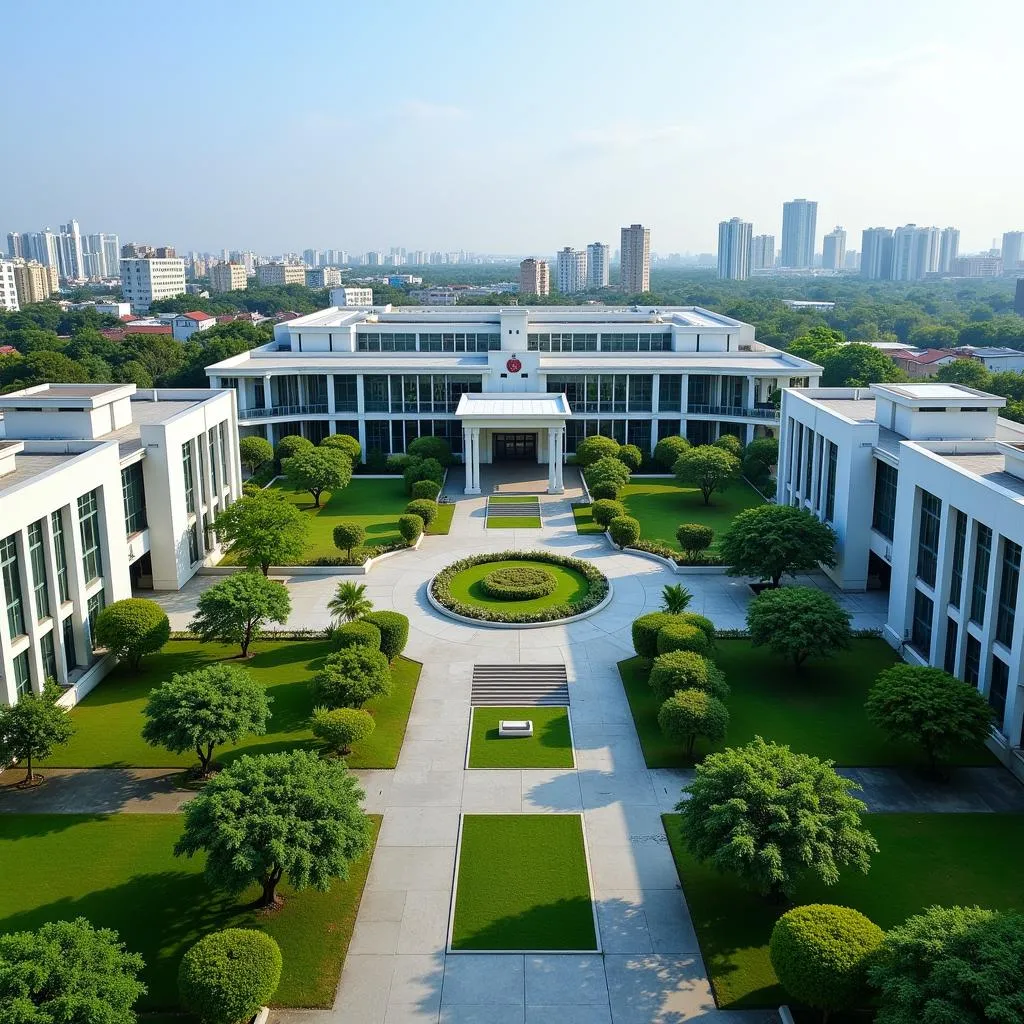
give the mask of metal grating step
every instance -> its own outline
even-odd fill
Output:
[[[495,706],[567,706],[570,702],[565,665],[516,665],[474,665],[471,693],[471,704]]]

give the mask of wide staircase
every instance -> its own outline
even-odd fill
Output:
[[[508,496],[492,495],[487,498],[486,514],[487,520],[514,518],[530,518],[540,519],[541,513],[539,497],[535,495]]]
[[[471,694],[471,704],[475,706],[566,706],[570,704],[566,670],[564,664],[514,664],[498,665],[474,664]]]

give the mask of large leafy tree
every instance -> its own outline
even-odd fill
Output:
[[[314,507],[319,508],[322,493],[326,490],[335,492],[347,486],[352,476],[352,461],[345,452],[333,447],[320,447],[300,451],[282,461],[282,469],[289,484],[296,490],[309,492],[314,500]]]
[[[845,337],[841,331],[825,326],[816,326],[809,329],[806,333],[795,339],[786,347],[786,351],[792,354],[821,364],[826,357],[837,354],[846,344]]]
[[[906,376],[884,352],[870,345],[851,343],[832,353],[826,354],[822,361],[823,369],[821,383],[822,387],[865,387],[874,383],[896,382],[905,380]]]
[[[179,754],[193,749],[199,758],[201,775],[207,776],[212,768],[214,748],[227,742],[238,742],[247,735],[265,734],[270,714],[270,699],[265,690],[243,668],[220,662],[188,673],[176,674],[152,691],[143,712],[146,719],[142,731],[143,740]]]
[[[295,891],[310,887],[326,892],[335,879],[346,879],[351,863],[369,850],[371,823],[359,806],[364,794],[343,762],[322,760],[313,752],[298,750],[285,753],[241,757],[208,782],[203,791],[184,807],[184,832],[175,847],[175,855],[207,854],[205,874],[213,886],[240,893],[254,883],[262,887],[261,906],[272,907],[277,903],[277,887],[284,878]]]
[[[988,735],[992,720],[992,709],[977,690],[938,668],[900,663],[881,672],[871,690],[866,705],[867,717],[893,740],[914,743],[924,751],[932,773],[936,774],[958,748],[980,746]]]
[[[308,519],[301,511],[275,491],[264,490],[254,494],[242,497],[222,511],[216,518],[215,528],[220,539],[230,545],[232,553],[248,568],[259,567],[266,576],[270,566],[291,564],[302,556],[305,550],[309,528]]]
[[[764,590],[748,607],[747,624],[753,646],[766,646],[774,653],[790,659],[798,671],[808,657],[830,655],[849,646],[851,638],[849,614],[828,594],[814,587],[788,587],[775,590]]]
[[[981,361],[969,358],[960,358],[939,368],[936,374],[936,381],[962,384],[971,387],[986,390],[990,387],[992,375]]]
[[[728,574],[735,576],[752,576],[778,587],[783,575],[813,570],[820,566],[833,567],[836,563],[835,549],[837,537],[833,529],[806,510],[785,505],[763,504],[738,513],[719,542],[719,553],[729,567]]]
[[[289,593],[284,585],[252,571],[244,571],[231,575],[204,591],[199,597],[196,611],[189,628],[203,640],[238,643],[241,648],[241,657],[247,657],[250,644],[259,637],[265,622],[285,623],[291,609]]]
[[[11,932],[0,936],[0,1019],[7,1024],[136,1024],[135,1003],[147,990],[137,978],[145,966],[140,955],[126,951],[116,932],[109,929],[96,929],[83,917],[70,921],[47,922],[36,931]]]
[[[852,867],[866,873],[879,847],[860,819],[866,805],[850,794],[860,786],[836,773],[831,762],[801,754],[758,737],[748,745],[708,755],[696,769],[695,779],[683,791],[689,796],[676,807],[681,815],[681,836],[688,850],[699,860],[722,872],[734,874],[756,891],[777,898],[792,895],[799,880],[810,874],[827,885],[836,884],[842,867]]]
[[[33,760],[47,757],[54,748],[67,742],[74,733],[73,723],[64,708],[55,703],[61,692],[57,686],[48,684],[42,693],[27,692],[13,705],[0,705],[0,764],[8,764],[13,761],[26,761],[25,783],[31,783],[33,776]]]
[[[263,437],[256,434],[240,438],[239,443],[240,460],[251,474],[255,474],[265,465],[272,461],[274,456],[273,446]]]
[[[724,490],[736,476],[739,470],[739,460],[732,454],[712,445],[703,445],[683,451],[673,466],[672,471],[678,482],[684,486],[695,486],[701,491],[705,505],[709,505],[712,494],[716,491]]]

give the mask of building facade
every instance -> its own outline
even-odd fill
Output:
[[[637,224],[622,228],[620,234],[620,283],[622,291],[630,295],[647,293],[650,289],[650,229]]]
[[[46,267],[36,261],[17,259],[14,263],[14,275],[19,301],[22,306],[43,301],[59,290],[56,268]]]
[[[806,508],[836,529],[838,562],[828,573],[843,590],[889,589],[886,638],[912,662],[940,667],[975,686],[987,697],[995,715],[992,748],[1024,779],[1024,758],[1021,753],[1024,718],[1024,612],[1021,603],[1020,568],[1024,537],[1024,426],[998,417],[1005,399],[959,385],[925,383],[851,388],[800,389],[783,392],[777,501]]]
[[[547,261],[534,258],[527,258],[520,263],[519,294],[524,295],[531,295],[546,296],[550,294],[550,269]]]
[[[129,301],[134,313],[147,313],[152,302],[186,293],[184,259],[177,257],[154,257],[120,259],[121,282],[124,298]]]
[[[927,274],[938,272],[940,259],[940,233],[937,227],[919,227],[913,224],[909,224],[894,229],[893,238],[891,280],[910,281],[923,279]]]
[[[1011,231],[1003,234],[1001,248],[1002,264],[1004,272],[1013,272],[1024,266],[1024,231]]]
[[[770,270],[774,268],[776,255],[775,248],[775,235],[761,234],[752,237],[750,270]]]
[[[215,263],[209,270],[210,287],[212,292],[220,293],[229,291],[246,290],[248,280],[245,266],[240,263]]]
[[[610,248],[608,244],[595,242],[588,245],[586,250],[587,258],[587,288],[601,288],[608,287],[610,283]]]
[[[330,300],[333,306],[342,307],[364,307],[373,305],[373,292],[371,287],[343,287],[330,290]]]
[[[307,287],[319,289],[336,287],[341,285],[341,271],[335,267],[320,267],[305,271],[305,283]]]
[[[841,226],[836,226],[833,231],[826,234],[823,239],[822,265],[823,269],[836,271],[844,269],[846,253],[847,233]]]
[[[567,246],[557,253],[556,271],[557,289],[564,294],[574,294],[584,291],[587,287],[587,252]]]
[[[718,277],[727,279],[744,280],[749,277],[752,239],[752,224],[734,216],[731,220],[719,222],[718,249]]]
[[[816,227],[817,202],[804,199],[795,199],[783,204],[783,219],[780,263],[781,267],[797,269],[811,268],[814,262]]]
[[[15,265],[13,261],[7,260],[0,260],[0,309],[9,312],[16,312],[20,310],[19,298],[15,275]]]
[[[960,230],[953,227],[946,227],[940,233],[939,256],[938,272],[944,274],[952,273],[955,262],[959,254],[959,246]]]
[[[287,263],[275,262],[260,265],[256,267],[256,277],[260,286],[281,286],[295,284],[305,285],[305,266],[300,263]]]

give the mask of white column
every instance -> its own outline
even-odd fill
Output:
[[[263,378],[264,392],[264,408],[268,409],[272,408],[272,402],[271,375],[265,374]]]
[[[470,437],[472,457],[471,460],[471,472],[472,488],[470,493],[477,494],[481,494],[480,477],[480,427],[470,427]]]
[[[564,427],[560,427],[556,432],[556,476],[555,480],[556,484],[556,493],[564,493],[563,473],[564,451],[564,440],[565,432]]]
[[[357,374],[356,379],[357,412],[356,413],[358,424],[358,438],[362,455],[362,462],[365,463],[367,455],[366,434],[364,378],[362,374]]]
[[[475,462],[473,428],[463,426],[463,457],[465,473],[465,484],[464,493],[469,494],[479,493],[479,487],[474,481],[474,466]]]
[[[556,475],[557,459],[557,428],[548,428],[547,435],[548,469],[548,494],[557,493]]]

